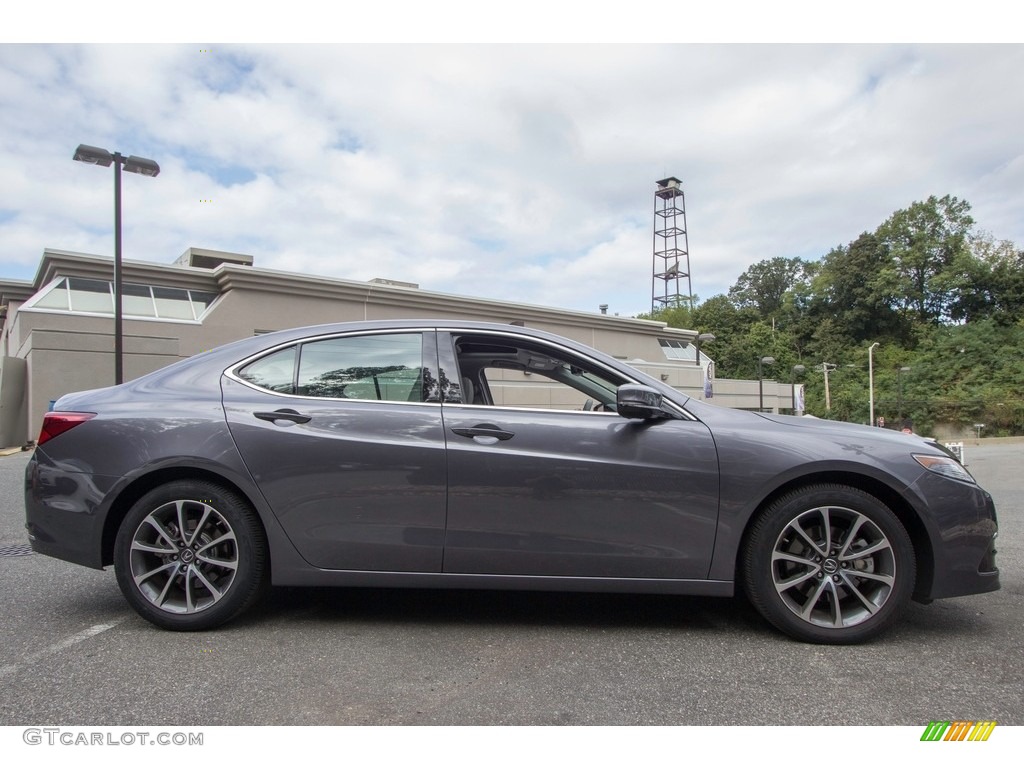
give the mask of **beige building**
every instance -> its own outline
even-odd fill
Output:
[[[515,324],[542,329],[586,343],[631,364],[693,397],[703,398],[703,367],[695,360],[694,331],[670,328],[659,322],[425,291],[412,284],[386,280],[363,282],[255,268],[251,257],[191,247],[173,264],[123,261],[123,362],[126,381],[185,357],[250,335],[297,326],[332,322],[408,318],[451,318]],[[33,281],[0,280],[0,320],[2,324],[2,364],[0,368],[0,447],[22,444],[35,438],[50,403],[64,393],[114,384],[113,265],[111,258],[46,249]],[[714,402],[723,406],[758,409],[758,381],[714,381]],[[791,385],[764,381],[765,410],[792,409]],[[522,379],[508,381],[508,397],[543,396]]]

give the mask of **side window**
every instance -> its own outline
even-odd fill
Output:
[[[238,371],[238,375],[255,386],[272,391],[287,394],[294,394],[294,379],[296,352],[296,347],[292,346],[278,351],[251,363]]]
[[[455,349],[462,382],[462,402],[480,405],[551,410],[615,411],[616,388],[625,380],[592,362],[567,351],[510,336],[493,337],[467,335],[456,339]]]
[[[483,374],[487,382],[494,405],[506,407],[535,408],[561,410],[584,410],[588,402],[592,410],[595,400],[585,392],[578,388],[550,377],[544,373],[511,370],[487,367],[483,369]]]
[[[422,336],[418,333],[333,338],[301,344],[296,394],[312,397],[418,402],[423,402],[423,369]]]

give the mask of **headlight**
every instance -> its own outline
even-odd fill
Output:
[[[970,474],[958,461],[951,457],[928,455],[916,455],[912,457],[923,467],[928,470],[947,477],[969,483],[976,484],[975,480]]]

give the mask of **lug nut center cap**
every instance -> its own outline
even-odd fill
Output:
[[[194,561],[195,557],[195,553],[190,549],[183,549],[180,553],[180,558],[183,563],[188,564]]]
[[[838,561],[832,558],[827,558],[824,562],[822,567],[825,573],[832,575],[836,574],[839,570],[839,565]]]

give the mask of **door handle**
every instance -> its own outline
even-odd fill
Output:
[[[280,410],[269,412],[254,412],[254,416],[259,419],[272,422],[280,420],[290,421],[299,424],[308,423],[312,417],[307,415],[301,414],[292,409],[280,409]]]
[[[470,428],[453,428],[452,431],[461,436],[473,438],[481,437],[488,438],[495,438],[498,440],[507,440],[513,437],[514,433],[490,424],[480,424]]]

